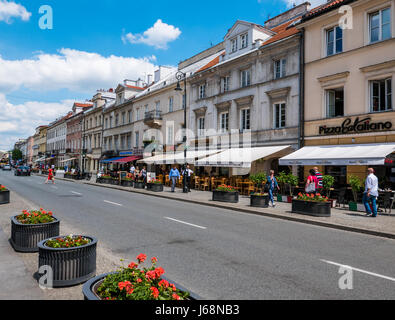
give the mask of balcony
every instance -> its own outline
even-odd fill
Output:
[[[145,112],[144,121],[145,124],[150,127],[158,129],[159,128],[162,126],[162,112],[157,110],[153,110],[155,111],[151,111]]]

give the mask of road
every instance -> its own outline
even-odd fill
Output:
[[[237,212],[105,188],[58,180],[55,186],[44,184],[45,178],[37,176],[27,177],[15,177],[13,173],[0,171],[0,182],[40,207],[53,211],[57,217],[95,237],[115,254],[131,261],[141,252],[150,257],[156,256],[166,271],[166,276],[206,299],[257,299],[395,299],[395,241],[382,238]],[[339,269],[345,265],[352,267],[352,289],[339,289]]]

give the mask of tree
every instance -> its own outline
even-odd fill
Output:
[[[350,175],[349,178],[349,183],[351,186],[353,194],[355,204],[356,202],[357,204],[357,196],[358,192],[360,192],[363,186],[363,183],[359,177],[354,175]]]
[[[292,187],[294,187],[298,185],[298,177],[294,175],[292,173],[288,173],[285,178],[285,182],[288,186],[289,188],[290,196],[292,196]]]
[[[333,186],[335,181],[334,177],[329,175],[324,175],[323,178],[323,187],[327,194],[328,198],[330,198],[330,190]]]
[[[22,152],[18,149],[14,149],[12,152],[12,159],[15,160],[21,160],[23,156],[22,157]]]

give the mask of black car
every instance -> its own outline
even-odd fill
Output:
[[[26,166],[17,166],[14,172],[15,177],[16,176],[31,176],[31,171],[30,167]]]

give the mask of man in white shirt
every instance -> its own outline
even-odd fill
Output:
[[[133,164],[130,168],[130,173],[133,174],[135,173],[135,168]]]
[[[192,192],[190,190],[191,179],[191,175],[192,176],[194,172],[191,170],[189,165],[187,165],[183,173],[183,175],[186,175],[187,187],[188,192]]]
[[[378,195],[378,179],[374,174],[374,169],[372,168],[368,168],[368,175],[365,182],[365,191],[363,197],[363,201],[367,214],[367,216],[377,217],[377,209],[376,202]],[[373,214],[370,206],[370,201],[372,204],[373,210]]]

